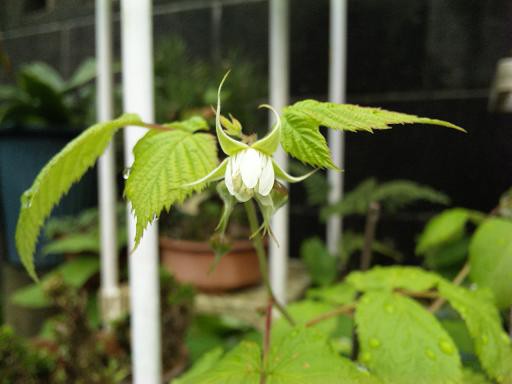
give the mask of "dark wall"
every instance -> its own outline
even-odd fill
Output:
[[[505,0],[349,0],[347,98],[349,102],[372,105],[449,120],[467,129],[467,135],[436,127],[406,126],[372,135],[364,134],[346,134],[346,187],[350,189],[363,179],[372,176],[382,180],[408,178],[433,186],[449,194],[455,204],[488,211],[493,207],[501,192],[512,184],[512,129],[487,112],[487,96],[497,60],[510,53],[512,46],[512,1]],[[93,0],[3,0],[0,4],[0,27],[4,49],[9,53],[14,67],[31,60],[45,60],[55,65],[67,75],[86,57],[94,54],[93,18],[94,6]],[[171,34],[179,34],[188,42],[195,54],[208,58],[226,52],[231,47],[239,48],[247,57],[263,63],[267,62],[268,4],[266,0],[163,0],[154,2],[156,47],[159,39]],[[290,38],[291,95],[295,99],[308,97],[325,98],[327,88],[329,0],[291,0]],[[311,232],[322,233],[322,227],[315,221],[316,211],[301,209],[302,191],[294,189],[293,204],[292,253],[296,254],[298,241]],[[415,215],[405,215],[385,220],[384,232],[390,228],[409,231],[406,243],[411,245],[414,233],[422,226]],[[217,30],[214,22],[215,6],[222,10],[222,21]],[[116,50],[119,54],[119,24],[116,20]]]

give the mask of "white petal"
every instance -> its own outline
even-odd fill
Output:
[[[256,150],[250,148],[240,153],[240,169],[242,180],[244,184],[247,188],[254,188],[259,180],[262,170],[262,158],[260,153]]]
[[[228,190],[231,195],[235,194],[234,190],[232,174],[232,165],[233,159],[229,158],[227,162],[227,165],[225,175],[225,183]]]
[[[267,196],[272,189],[274,182],[274,171],[272,162],[269,156],[265,156],[265,164],[263,169],[259,180],[258,191],[260,195]]]

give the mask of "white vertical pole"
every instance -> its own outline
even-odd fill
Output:
[[[129,255],[132,358],[133,384],[161,384],[161,353],[159,291],[158,228],[156,222],[148,227],[137,249]],[[138,113],[146,122],[152,122],[154,118],[153,91],[153,54],[152,31],[152,8],[150,0],[121,0],[123,83],[123,93],[124,111]],[[128,168],[133,162],[132,149],[140,137],[146,132],[143,128],[127,127],[124,132],[125,154],[125,164]],[[130,214],[128,219],[129,247],[133,249],[135,233],[135,218]]]
[[[269,54],[270,64],[270,103],[279,113],[288,104],[289,92],[289,59],[288,55],[289,37],[288,19],[289,7],[288,0],[270,0],[269,16],[270,20],[270,50]],[[289,233],[288,206],[284,205],[274,216],[272,220],[272,229],[280,245],[278,246],[271,240],[270,245],[270,280],[277,300],[284,304],[286,300],[286,287],[288,260],[288,239]],[[279,165],[287,169],[287,158],[285,153],[280,147],[274,157]],[[272,115],[269,120],[274,120]]]
[[[330,51],[329,74],[329,101],[342,104],[345,100],[346,76],[346,47],[347,19],[347,0],[330,0]],[[343,169],[344,167],[344,152],[345,142],[343,132],[328,130],[328,140],[334,163]],[[327,223],[327,243],[329,251],[333,254],[337,253],[338,245],[341,240],[342,232],[342,221],[340,216],[331,216]],[[328,172],[328,180],[331,187],[328,198],[330,204],[339,200],[343,197],[343,173],[330,170]]]
[[[99,214],[101,247],[100,251],[101,265],[101,301],[102,317],[105,327],[108,327],[110,322],[120,316],[121,309],[120,304],[120,291],[118,285],[118,265],[117,242],[116,211],[116,192],[114,147],[112,142],[100,158],[98,165],[99,191]],[[96,91],[97,117],[98,121],[112,120],[113,114],[112,52],[112,8],[110,0],[96,0],[96,25],[96,60],[97,66]]]

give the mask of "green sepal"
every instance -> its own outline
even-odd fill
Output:
[[[319,169],[315,169],[310,172],[306,174],[301,176],[295,177],[289,174],[280,167],[275,161],[276,160],[272,160],[274,170],[276,178],[280,178],[278,179],[284,180],[290,183],[295,183],[300,182],[304,180],[316,172]]]
[[[221,92],[222,86],[224,82],[229,74],[229,71],[224,77],[221,82],[218,89],[217,99],[216,120],[216,132],[220,146],[224,153],[230,156],[244,149],[249,148],[248,145],[232,138],[223,130],[221,123]]]
[[[274,115],[276,119],[276,123],[272,131],[260,140],[259,140],[250,147],[258,150],[263,153],[271,157],[277,149],[279,145],[280,141],[281,123],[279,115],[271,106],[264,104],[259,107],[262,108],[266,108],[270,110]]]
[[[194,187],[200,184],[208,182],[208,183],[220,180],[224,177],[228,160],[228,158],[226,158],[213,170],[208,174],[202,178],[190,183],[180,186],[180,188],[189,188]]]
[[[277,242],[277,241],[273,235],[270,225],[271,218],[277,211],[279,209],[287,203],[288,199],[288,191],[286,187],[282,184],[275,180],[272,190],[270,194],[266,196],[256,194],[255,197],[263,217],[263,223],[257,231],[251,235],[251,238],[263,231],[263,236],[268,234]]]

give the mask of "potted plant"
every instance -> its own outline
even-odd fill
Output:
[[[178,205],[172,214],[162,214],[160,222],[162,228],[160,240],[160,253],[163,266],[169,270],[178,281],[191,284],[202,291],[220,291],[231,290],[256,284],[261,281],[261,274],[258,263],[258,258],[252,242],[248,239],[250,232],[247,221],[240,207],[235,208],[226,232],[229,249],[219,261],[214,249],[216,238],[211,238],[211,234],[215,232],[218,222],[218,218],[222,212],[222,203],[211,188],[188,199],[182,204]]]
[[[64,80],[55,69],[43,63],[36,62],[22,66],[16,74],[16,85],[0,85],[0,186],[0,206],[3,207],[6,245],[8,261],[16,265],[21,265],[14,242],[16,223],[19,212],[19,197],[35,177],[39,169],[71,139],[75,137],[92,118],[93,107],[93,88],[90,82],[95,76],[95,60],[87,60],[78,68],[68,80]],[[84,208],[95,204],[96,194],[91,192],[95,185],[94,173],[89,172],[81,182],[63,200],[54,212],[54,216],[75,214]],[[55,254],[43,257],[41,252],[42,243],[36,253],[36,263],[43,268],[49,268],[57,263],[60,258]]]
[[[290,176],[272,158],[280,143],[288,154],[315,168],[337,169],[319,127],[353,131],[386,129],[395,124],[432,124],[462,130],[451,123],[373,108],[305,100],[284,108],[281,116],[275,112],[276,123],[269,134],[259,140],[247,141],[238,125],[222,126],[219,88],[215,126],[216,137],[204,131],[209,128],[204,120],[192,119],[160,125],[144,123],[137,115],[126,114],[115,120],[94,125],[73,141],[41,171],[35,183],[25,194],[17,228],[18,248],[25,266],[32,277],[37,278],[33,262],[35,244],[44,220],[70,186],[94,163],[116,131],[125,126],[135,125],[151,129],[134,147],[134,162],[126,183],[125,195],[131,203],[137,222],[134,242],[137,247],[148,224],[166,210],[214,183],[224,204],[217,235],[222,239],[234,207],[242,202],[246,212],[268,299],[261,344],[250,340],[243,341],[227,353],[217,350],[210,353],[176,383],[237,383],[260,384],[301,382],[314,384],[333,383],[452,383],[488,382],[487,377],[501,384],[512,382],[512,346],[490,292],[479,287],[467,288],[461,285],[466,274],[450,281],[432,272],[413,267],[392,267],[353,272],[341,283],[315,295],[326,299],[303,301],[286,307],[276,299],[268,278],[263,236],[270,231],[270,218],[287,200],[287,190],[279,181],[300,182],[312,173],[299,177]],[[457,319],[463,321],[479,359],[483,374],[463,369],[459,345],[435,315],[441,309],[457,313]],[[339,345],[340,320],[353,317],[344,333],[352,335],[350,356]],[[510,222],[502,234],[483,243],[504,246],[505,257],[510,255]],[[217,152],[217,140],[227,157],[220,161]],[[490,249],[483,258],[492,264],[494,251]],[[274,307],[283,316],[273,324]],[[71,164],[76,165],[70,173],[62,172]]]

